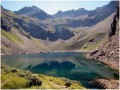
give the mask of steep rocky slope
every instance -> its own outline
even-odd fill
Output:
[[[30,34],[26,32],[18,25],[20,24],[16,24],[18,23],[14,21],[15,18],[20,19],[22,19],[22,17],[20,17],[7,10],[3,9],[1,9],[2,14],[1,19],[1,50],[2,54],[10,54],[25,53],[37,53],[43,51],[48,51],[48,48],[42,43],[43,42],[35,38],[33,38],[33,37],[29,35]],[[26,20],[25,18],[24,20]]]
[[[8,54],[25,53],[33,53],[44,52],[49,51],[49,50],[45,44],[46,44],[44,40],[46,40],[48,37],[50,41],[55,41],[59,39],[59,38],[65,40],[66,40],[74,36],[73,32],[71,32],[68,28],[60,26],[55,26],[54,28],[46,24],[43,20],[39,20],[35,18],[30,17],[21,15],[17,15],[12,12],[1,7],[1,36],[2,34],[1,39],[2,46],[1,48],[2,54]]]
[[[103,45],[99,47],[100,48],[94,51],[95,52],[90,53],[89,57],[95,60],[105,64],[109,67],[118,71],[119,71],[119,7],[117,7],[117,11],[114,17],[114,19],[111,25],[111,30],[106,41],[104,41]],[[119,88],[119,80],[105,80],[97,79],[95,82],[100,86],[104,88],[112,89],[116,89]]]
[[[34,6],[30,7],[26,7],[15,13],[21,12],[20,13],[20,15],[17,15],[12,12],[8,11],[3,8],[2,9],[2,14],[3,12],[2,18],[5,13],[6,16],[6,13],[11,13],[10,16],[12,13],[13,21],[13,22],[17,24],[17,28],[19,29],[23,29],[25,32],[29,33],[32,37],[44,40],[48,38],[51,40],[49,41],[55,41],[59,39],[59,38],[64,40],[69,39],[75,35],[66,27],[61,26],[57,25],[55,26],[51,26],[48,24],[46,24],[47,21],[40,20],[36,17],[32,17],[28,15],[30,14],[31,16],[31,13],[34,14],[32,13],[41,12],[39,11],[44,12],[38,8]],[[1,21],[3,21],[2,24],[2,28],[4,28],[5,27],[4,20]],[[24,15],[22,14],[21,16],[21,13],[25,13]],[[41,15],[37,15],[40,17],[42,17]],[[26,9],[30,9],[31,10],[26,10]],[[27,11],[27,13],[24,12]],[[46,15],[42,15],[44,16]],[[64,36],[63,34],[64,32]],[[64,37],[61,37],[62,36]]]

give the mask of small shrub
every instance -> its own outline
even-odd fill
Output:
[[[39,78],[33,75],[30,75],[28,78],[29,83],[27,85],[28,87],[35,86],[41,86],[42,84],[42,83],[39,79]]]

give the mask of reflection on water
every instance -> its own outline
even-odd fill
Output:
[[[93,61],[91,60],[89,60],[84,57],[85,53],[73,52],[58,52],[60,53],[54,52],[56,53],[46,53],[22,55],[14,55],[2,56],[2,63],[7,64],[7,65],[21,69],[24,69],[29,70],[35,73],[41,73],[54,76],[63,77],[67,77],[67,78],[80,81],[82,84],[88,87],[90,87],[88,83],[89,80],[92,80],[96,78],[101,78],[114,79],[114,72],[108,68],[101,64]]]

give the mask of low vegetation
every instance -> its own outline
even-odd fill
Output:
[[[47,47],[37,39],[32,37],[31,36],[31,40],[37,44],[37,45],[45,50],[47,50]]]
[[[88,37],[88,40],[87,41],[81,49],[82,50],[94,50],[103,44],[103,43],[106,38],[106,34],[104,33],[99,33],[95,34],[91,35],[93,36]]]
[[[84,89],[86,88],[82,86],[79,82],[71,80],[64,78],[58,77],[54,77],[41,74],[34,74],[28,71],[24,70],[20,70],[13,68],[11,68],[5,65],[2,65],[1,68],[2,73],[1,74],[1,84],[2,82],[1,87],[3,89],[20,89],[24,88],[39,89],[60,89],[64,88],[75,89]]]
[[[5,37],[14,43],[21,44],[25,42],[21,41],[23,40],[19,38],[16,34],[12,34],[12,33],[8,31],[8,32],[4,30],[1,30],[1,35],[5,36]]]

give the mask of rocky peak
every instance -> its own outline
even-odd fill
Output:
[[[62,12],[63,11],[58,11],[57,13],[52,16],[57,17],[74,17],[87,14],[89,12],[83,8],[79,8],[81,9],[75,10],[74,9]]]
[[[43,20],[47,18],[51,18],[51,16],[44,11],[35,6],[31,6],[33,7],[25,7],[19,10],[14,12],[14,13],[22,15],[20,14],[25,15],[39,19],[42,19]]]
[[[17,11],[14,12],[17,14],[27,14],[31,13],[42,12],[40,11],[44,12],[44,11],[35,6],[31,6],[33,7],[24,7],[21,9]]]

